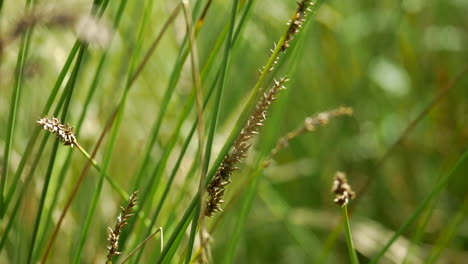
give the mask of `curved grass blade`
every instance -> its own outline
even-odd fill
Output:
[[[16,118],[20,101],[21,94],[23,87],[23,70],[24,72],[26,58],[28,54],[33,29],[29,27],[22,38],[21,44],[17,59],[15,71],[15,84],[14,86],[10,104],[10,108],[8,121],[3,160],[2,174],[0,180],[0,219],[2,219],[6,212],[5,198],[4,194],[6,185],[6,180],[8,176],[11,150],[13,143],[13,137],[16,125]],[[28,8],[32,5],[32,0],[28,0],[25,7]],[[0,9],[2,4],[0,3]]]
[[[378,263],[385,253],[396,240],[414,221],[421,213],[428,204],[433,199],[445,188],[449,181],[456,173],[461,166],[468,158],[468,151],[466,151],[460,158],[450,172],[442,178],[440,180],[425,199],[421,203],[409,218],[392,237],[376,256],[372,259],[371,264],[375,264]]]

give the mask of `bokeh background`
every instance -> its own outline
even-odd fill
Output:
[[[468,65],[468,0],[402,0],[362,1],[327,0],[303,31],[294,52],[282,62],[275,76],[289,75],[291,80],[278,102],[282,110],[274,124],[266,125],[270,133],[278,137],[300,126],[307,116],[344,105],[354,108],[354,117],[333,119],[329,125],[295,139],[277,155],[263,176],[236,250],[234,263],[316,263],[328,245],[327,240],[339,222],[341,211],[334,203],[330,188],[335,170],[345,171],[354,190],[359,190],[372,178],[372,182],[353,211],[351,226],[357,250],[363,262],[374,255],[404,222],[433,188],[438,179],[449,171],[468,146],[468,77],[462,72]],[[149,1],[129,1],[119,28],[112,29],[112,21],[119,5],[112,0],[102,20],[109,33],[107,45],[91,45],[79,76],[68,119],[71,124],[77,121],[100,58],[107,48],[108,56],[97,92],[88,110],[84,124],[78,131],[78,139],[84,148],[91,151],[112,111],[122,95],[131,54],[136,44],[138,23]],[[123,187],[130,188],[153,123],[163,102],[163,97],[186,29],[183,16],[179,15],[130,92],[109,172]],[[274,42],[279,39],[296,7],[296,1],[256,0],[240,38],[233,49],[220,112],[220,123],[215,139],[214,154],[218,153],[258,76],[258,71],[266,61]],[[9,169],[16,168],[50,91],[76,38],[76,30],[38,26],[34,30],[24,72],[23,85]],[[435,202],[410,263],[423,263],[436,241],[467,199],[468,169],[466,164]],[[52,143],[49,144],[26,196],[7,246],[0,254],[1,263],[22,263],[28,246]],[[63,224],[51,259],[53,263],[68,262],[73,254],[99,173],[91,169]],[[126,203],[105,184],[82,258],[83,263],[102,262],[106,252],[107,226],[112,226],[120,204]],[[196,145],[193,141],[179,171],[170,197],[161,214],[161,227],[172,216],[177,221],[197,190],[198,180],[192,179],[187,183],[185,177],[195,157]],[[188,62],[184,67],[152,154],[152,162],[156,163],[169,139],[192,88],[190,66]],[[15,67],[20,40],[7,47],[1,56],[0,75],[0,149],[4,149]],[[197,40],[201,66],[205,63],[230,14],[231,2],[214,0]],[[227,211],[210,244],[214,264],[224,258],[240,210],[237,203]],[[439,263],[464,263],[468,258],[468,222],[463,221],[442,256]],[[177,1],[155,1],[142,47],[147,50]],[[68,195],[86,161],[81,154],[75,153],[59,195],[50,228],[57,219]],[[24,13],[24,1],[4,1],[0,16],[0,32],[7,32]],[[416,223],[396,242],[382,263],[402,263],[417,228]],[[43,1],[35,5],[65,12],[88,13],[91,1]],[[450,90],[401,141],[383,163],[378,163],[411,123],[441,92],[450,86]],[[348,263],[348,254],[342,232],[326,257],[319,260],[327,263]],[[195,116],[194,111],[186,122],[160,184],[165,183]],[[249,165],[249,161],[233,176],[232,193],[243,184]],[[148,244],[146,260],[156,252],[157,240]],[[64,146],[58,151],[57,162],[62,162],[68,150]],[[214,70],[203,82],[204,89],[210,84],[214,76]],[[182,198],[182,206],[175,211],[169,205]],[[51,184],[56,185],[60,166],[56,166]],[[215,65],[220,65],[221,53],[215,59]],[[102,162],[103,150],[95,158]],[[6,224],[1,221],[0,235]],[[177,223],[169,223],[168,232]],[[47,199],[46,207],[53,202]]]

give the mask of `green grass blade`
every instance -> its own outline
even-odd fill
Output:
[[[346,207],[346,203],[342,208],[343,216],[344,220],[344,224],[346,239],[350,261],[353,264],[357,264],[359,263],[353,241],[351,233],[351,230],[349,222],[347,206]]]
[[[259,177],[256,177],[253,181],[248,187],[243,197],[241,209],[238,217],[236,217],[236,224],[233,231],[231,236],[229,245],[227,249],[222,263],[227,264],[234,263],[234,258],[237,245],[241,235],[245,229],[244,227],[247,219],[248,214],[252,206],[253,201],[258,187],[259,181]]]
[[[456,234],[457,231],[463,223],[466,218],[468,214],[468,196],[466,196],[464,200],[462,205],[450,222],[442,232],[440,236],[436,242],[425,263],[429,264],[436,263],[440,256],[443,250],[445,249]]]
[[[460,166],[465,162],[468,157],[468,151],[466,151],[460,158],[450,172],[442,178],[432,190],[429,194],[420,204],[417,208],[409,218],[392,237],[387,243],[384,248],[380,250],[378,254],[374,257],[370,263],[374,264],[378,263],[385,253],[396,240],[414,221],[421,213],[428,204],[434,198],[445,188],[449,181],[455,174]]]
[[[2,231],[2,236],[0,242],[0,251],[4,249],[5,244],[8,239],[9,232],[10,232],[15,222],[15,219],[19,210],[20,205],[25,192],[29,186],[29,185],[32,181],[31,179],[33,174],[31,170],[24,185],[22,186],[18,192],[18,196],[19,196],[13,206],[10,214],[9,215],[9,219],[3,232]],[[47,143],[47,139],[49,135],[48,134],[43,138],[45,139],[41,142],[40,149],[44,149]],[[35,167],[39,161],[39,159],[37,155],[32,165]]]
[[[7,129],[3,159],[2,173],[0,181],[0,219],[2,219],[6,212],[5,195],[6,180],[8,176],[10,159],[11,150],[13,143],[13,137],[16,125],[16,118],[20,101],[21,94],[23,86],[23,73],[25,65],[26,58],[28,54],[31,37],[32,33],[32,29],[28,29],[22,39],[20,48],[17,60],[15,72],[15,84],[13,89],[13,93],[11,98],[9,115]],[[28,5],[32,1],[28,1]]]

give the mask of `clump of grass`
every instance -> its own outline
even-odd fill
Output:
[[[219,204],[224,203],[223,199],[225,190],[225,186],[231,182],[230,177],[233,172],[238,169],[237,164],[241,162],[247,155],[247,153],[251,146],[249,143],[250,139],[258,133],[258,129],[262,126],[267,116],[268,107],[275,99],[276,95],[280,90],[286,88],[282,85],[289,80],[286,78],[280,78],[282,79],[276,80],[272,88],[260,98],[254,110],[251,114],[247,122],[236,139],[233,145],[233,150],[225,156],[217,171],[207,188],[209,198],[206,204],[205,215],[211,217],[217,212],[222,210]]]
[[[342,172],[336,172],[333,183],[332,187],[332,191],[335,195],[334,202],[338,205],[342,207],[344,222],[346,238],[350,260],[352,264],[357,264],[359,263],[353,243],[350,226],[349,223],[347,206],[350,200],[355,199],[355,194],[351,187],[348,183],[346,175]]]
[[[126,207],[121,207],[121,212],[117,218],[117,221],[115,225],[114,229],[109,227],[109,232],[108,239],[109,243],[107,257],[107,262],[108,264],[112,263],[112,257],[122,254],[118,250],[118,246],[119,238],[124,226],[128,224],[128,220],[133,214],[133,207],[135,207],[137,203],[137,198],[138,190],[130,195],[129,201]]]

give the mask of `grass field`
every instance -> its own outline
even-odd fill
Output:
[[[0,1],[0,263],[409,263],[467,263],[468,251],[468,0],[435,1],[409,0],[355,1],[333,0],[300,1],[212,0],[154,1],[150,0],[38,1]]]

